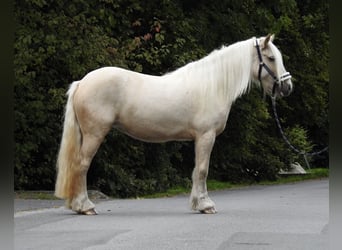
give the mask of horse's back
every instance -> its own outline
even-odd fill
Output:
[[[130,135],[135,138],[147,141],[162,141],[182,139],[192,139],[193,135],[189,127],[191,120],[190,116],[194,113],[190,104],[191,100],[185,96],[188,94],[180,88],[177,82],[171,82],[164,77],[152,76],[114,67],[105,67],[93,71],[89,73],[80,81],[78,89],[74,97],[78,116],[83,116],[86,123],[90,124],[92,120],[100,125],[107,126],[109,124]]]
[[[85,88],[92,89],[90,88],[99,89],[108,89],[118,87],[122,84],[124,85],[130,82],[134,82],[138,83],[143,78],[147,77],[147,75],[128,70],[122,68],[114,67],[104,67],[92,71],[85,75],[81,81],[81,83]]]

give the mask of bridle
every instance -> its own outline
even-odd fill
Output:
[[[260,82],[261,83],[262,83],[261,78],[262,69],[264,68],[267,72],[273,79],[274,81],[272,91],[272,97],[276,96],[275,95],[276,86],[280,84],[281,86],[283,83],[283,82],[291,78],[292,77],[290,73],[288,72],[283,73],[280,77],[279,79],[272,70],[268,67],[266,63],[264,63],[262,57],[259,43],[259,39],[256,39],[255,42],[255,47],[256,47],[259,60],[258,79]]]
[[[276,98],[274,94],[275,94],[276,85],[281,84],[281,86],[285,80],[291,79],[291,76],[289,72],[287,72],[283,73],[279,79],[270,68],[263,62],[261,52],[260,50],[259,39],[256,39],[254,44],[257,50],[257,52],[259,60],[258,79],[261,84],[261,74],[263,67],[273,79],[274,80],[271,99],[272,99],[272,105],[275,119],[280,132],[284,140],[291,149],[297,153],[303,156],[308,168],[310,169],[310,167],[309,163],[307,159],[307,156],[314,156],[322,153],[328,150],[328,146],[320,150],[315,152],[309,153],[302,151],[297,148],[292,144],[291,143],[285,134],[280,123],[280,120],[277,113],[276,106]]]

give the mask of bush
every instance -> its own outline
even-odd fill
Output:
[[[202,57],[215,48],[254,36],[261,36],[273,31],[277,33],[275,42],[281,49],[286,67],[297,80],[294,93],[279,104],[282,120],[292,140],[305,150],[309,150],[312,145],[309,138],[319,147],[327,144],[328,138],[328,50],[329,46],[327,2],[303,3],[299,1],[282,2],[238,1],[216,1],[209,5],[204,1],[164,1],[112,0],[90,1],[83,0],[71,1],[59,0],[53,1],[15,0],[14,15],[17,25],[14,44],[14,69],[15,158],[14,167],[15,189],[54,189],[55,163],[62,131],[63,112],[66,100],[65,93],[70,83],[83,77],[87,72],[103,66],[113,65],[149,74],[161,75]],[[194,154],[193,143],[177,142],[162,144],[148,144],[136,141],[115,131],[111,131],[93,161],[88,176],[88,185],[114,196],[126,197],[162,191],[176,185],[188,185],[194,165]],[[218,137],[211,156],[210,178],[235,182],[274,179],[279,169],[287,166],[293,161],[301,161],[283,143],[270,115],[269,106],[261,100],[260,93],[256,89],[236,102],[232,108],[225,132]],[[328,153],[312,160],[312,165],[327,166]]]

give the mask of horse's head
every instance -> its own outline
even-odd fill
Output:
[[[266,93],[274,97],[281,96],[288,96],[292,91],[293,87],[290,73],[286,71],[286,70],[283,64],[282,56],[280,52],[276,46],[272,42],[275,36],[269,34],[267,37],[263,37],[259,39],[255,39],[255,51],[253,54],[253,78],[257,79],[260,81],[263,88]]]

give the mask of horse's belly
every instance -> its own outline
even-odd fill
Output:
[[[151,142],[155,142],[178,141],[182,141],[193,140],[194,137],[191,131],[181,130],[177,130],[173,129],[171,130],[163,129],[159,127],[150,127],[136,126],[132,127],[125,125],[127,126],[125,126],[121,124],[115,124],[114,127],[115,128],[124,133],[134,138],[142,141]]]
[[[148,142],[163,142],[175,140],[193,140],[194,136],[194,133],[192,129],[185,126],[181,123],[176,124],[170,121],[156,122],[158,121],[139,119],[141,120],[130,119],[124,121],[126,122],[119,121],[114,124],[114,128],[136,139]]]

